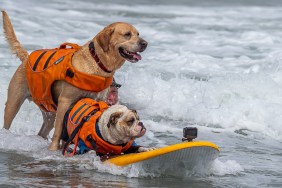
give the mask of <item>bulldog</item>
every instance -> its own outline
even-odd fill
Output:
[[[134,140],[137,138],[142,137],[146,132],[146,128],[140,120],[136,110],[129,109],[123,105],[113,105],[109,107],[107,104],[101,101],[99,102],[93,100],[89,98],[85,98],[80,100],[65,116],[64,121],[64,127],[62,137],[63,140],[67,142],[65,146],[65,151],[71,142],[80,148],[79,149],[78,153],[82,154],[91,150],[95,150],[98,155],[118,155],[123,153],[144,152],[154,150],[154,147],[147,148],[136,144]]]

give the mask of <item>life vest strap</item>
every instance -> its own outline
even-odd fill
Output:
[[[97,151],[98,149],[98,147],[95,140],[92,138],[91,134],[87,136],[86,140],[89,141],[94,150]]]
[[[69,114],[71,110],[71,107],[65,114],[63,121],[63,129],[62,131],[61,138],[65,143],[69,138],[69,136],[67,131],[67,127]]]

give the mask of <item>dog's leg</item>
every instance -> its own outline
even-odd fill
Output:
[[[54,151],[59,149],[59,147],[62,131],[63,125],[63,121],[65,114],[73,102],[74,102],[73,99],[67,98],[63,97],[65,98],[60,97],[58,103],[58,105],[56,117],[54,125],[55,129],[54,134],[53,136],[51,145],[49,146],[49,150],[53,150]]]
[[[47,137],[54,126],[55,117],[55,113],[47,112],[40,111],[42,112],[43,119],[43,123],[41,128],[38,134],[40,136],[46,139],[47,139]]]
[[[9,129],[13,120],[18,112],[21,106],[25,100],[29,95],[27,80],[25,76],[25,68],[23,64],[21,64],[13,76],[10,82],[8,89],[7,101],[6,103],[4,117],[4,127],[5,129]]]

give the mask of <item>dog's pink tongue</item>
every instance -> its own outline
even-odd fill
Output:
[[[142,59],[141,55],[137,54],[139,53],[134,53],[133,56],[133,58],[140,60]]]

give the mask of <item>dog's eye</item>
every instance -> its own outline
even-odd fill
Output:
[[[139,32],[138,31],[137,36],[139,36]]]
[[[130,126],[134,123],[135,119],[133,118],[131,118],[128,122],[128,123]]]
[[[124,34],[125,37],[130,38],[131,36],[131,32],[128,32]]]

